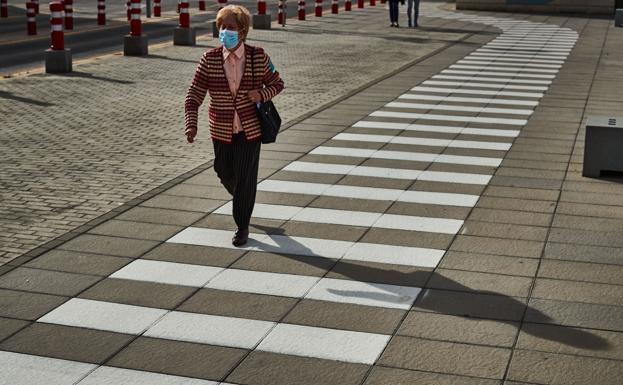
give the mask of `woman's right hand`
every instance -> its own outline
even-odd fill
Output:
[[[197,129],[195,128],[187,128],[185,131],[186,136],[187,138],[187,142],[189,143],[193,143],[194,141],[194,139],[197,133]]]

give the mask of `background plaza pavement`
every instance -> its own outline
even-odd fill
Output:
[[[612,115],[623,109],[620,31],[607,19],[562,16],[453,12],[451,4],[422,2],[422,29],[388,29],[386,10],[380,6],[290,23],[285,30],[252,31],[250,42],[264,45],[283,75],[287,88],[275,101],[286,123],[277,143],[263,147],[258,198],[248,247],[236,249],[229,244],[233,227],[229,199],[211,169],[212,149],[204,126],[195,145],[185,145],[182,134],[183,97],[201,52],[216,44],[205,36],[197,47],[158,46],[145,59],[111,55],[76,65],[73,75],[20,75],[1,82],[2,164],[1,244],[5,264],[0,267],[0,361],[7,369],[0,383],[114,384],[492,384],[619,384],[623,374],[623,236],[623,186],[618,176],[596,179],[582,178],[583,124],[590,115]]]

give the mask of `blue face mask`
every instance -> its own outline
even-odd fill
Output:
[[[237,46],[239,41],[238,38],[238,32],[236,31],[229,30],[225,29],[221,29],[219,33],[219,39],[227,49],[231,49]]]

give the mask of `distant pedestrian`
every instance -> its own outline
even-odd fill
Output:
[[[408,26],[413,28],[418,27],[419,8],[420,0],[407,0],[407,8],[408,22]]]
[[[252,17],[246,8],[236,5],[229,5],[219,11],[216,18],[216,25],[220,32],[218,37],[223,45],[203,53],[185,100],[185,132],[188,142],[192,143],[197,133],[198,110],[208,92],[210,97],[208,110],[210,130],[215,154],[214,169],[223,185],[233,197],[233,216],[237,229],[232,239],[232,245],[241,246],[247,242],[251,215],[254,207],[257,188],[257,180],[261,140],[260,124],[256,114],[255,102],[268,101],[282,91],[284,84],[269,57],[262,48],[251,46],[245,43]]]
[[[405,0],[388,0],[389,5],[389,9],[390,23],[391,21],[390,27],[399,27],[398,21],[399,13],[399,2],[403,4]]]

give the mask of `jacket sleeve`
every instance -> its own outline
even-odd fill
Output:
[[[185,100],[185,130],[193,129],[197,130],[198,114],[198,110],[201,105],[202,104],[208,90],[208,74],[207,53],[203,55],[197,68],[192,82],[188,90]]]
[[[270,100],[282,91],[284,87],[284,83],[275,67],[270,60],[269,56],[262,50],[261,53],[261,58],[263,62],[263,70],[264,74],[263,79],[263,84],[265,87],[259,91],[262,98],[262,101],[266,101]]]

